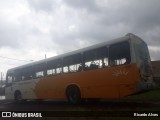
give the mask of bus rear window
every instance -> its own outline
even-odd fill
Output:
[[[129,64],[131,60],[130,55],[130,47],[128,42],[122,42],[120,43],[114,44],[110,46],[109,51],[110,62],[110,66],[114,66],[118,65]]]

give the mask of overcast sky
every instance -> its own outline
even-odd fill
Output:
[[[133,33],[145,40],[148,45],[152,60],[160,60],[160,0],[0,0],[0,67],[0,72],[6,72],[8,68],[10,68],[24,64],[29,63],[31,59],[35,61],[40,60],[45,58],[45,54],[49,57],[64,53],[98,43],[103,41],[112,39],[124,36],[128,33]],[[22,60],[28,60],[26,61],[20,61],[11,59],[3,58],[1,57],[5,57],[12,58]]]

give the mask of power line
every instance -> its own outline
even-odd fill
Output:
[[[17,66],[19,65],[16,64],[8,63],[0,62],[0,64],[8,65]]]
[[[21,61],[26,62],[30,62],[35,60],[25,60],[12,58],[1,56],[0,55],[1,58],[13,60]]]

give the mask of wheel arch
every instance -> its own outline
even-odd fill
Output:
[[[65,92],[66,90],[65,95],[69,103],[74,104],[74,105],[77,104],[81,103],[82,97],[81,98],[82,94],[81,96],[81,91],[80,87],[76,84],[71,84],[67,86]]]
[[[21,91],[17,89],[17,90],[14,91],[14,98],[15,98],[17,94],[21,94],[22,95]]]
[[[67,90],[71,87],[77,87],[79,90],[82,98],[82,90],[79,85],[75,84],[77,83],[74,83],[67,85],[65,89],[65,97],[67,93]]]

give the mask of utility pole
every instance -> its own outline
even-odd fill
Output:
[[[1,80],[3,80],[3,75],[1,71]]]
[[[45,55],[45,60],[47,57],[45,53]]]

